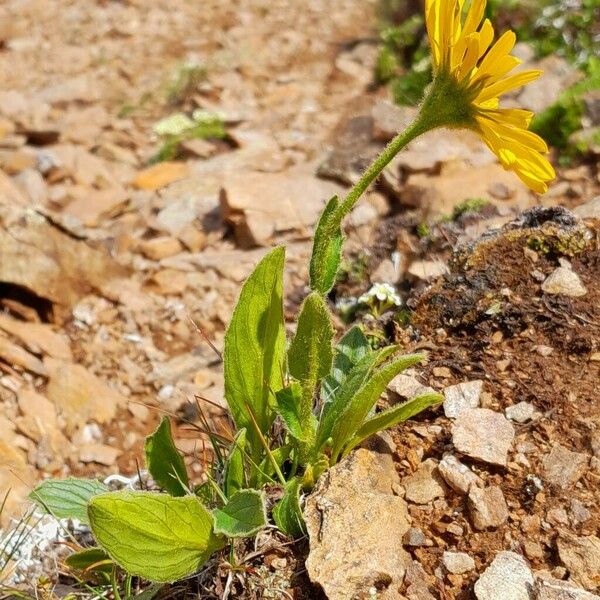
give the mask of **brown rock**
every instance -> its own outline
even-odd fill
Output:
[[[133,180],[132,184],[139,189],[151,191],[157,190],[166,186],[174,182],[185,178],[188,174],[188,168],[185,163],[177,162],[161,162],[142,171]]]
[[[89,372],[83,366],[48,358],[46,363],[50,377],[46,392],[48,399],[53,402],[67,423],[68,428],[73,429],[90,421],[105,423],[114,418],[118,406],[125,406],[127,400],[118,393],[107,386],[98,378]]]
[[[237,243],[243,247],[258,245],[266,245],[274,234],[290,230],[307,231],[315,224],[325,204],[332,196],[340,191],[340,187],[331,182],[318,179],[301,167],[281,173],[251,173],[229,179],[222,189],[220,198],[223,218],[233,225]]]
[[[512,445],[514,437],[514,426],[501,414],[485,408],[475,408],[461,411],[452,427],[452,441],[457,450],[470,457],[492,464],[506,466],[508,452]]]
[[[497,528],[507,521],[509,515],[507,504],[501,489],[496,486],[491,486],[487,488],[480,488],[473,485],[470,489],[468,497],[468,504],[473,525],[478,530],[483,530],[491,528]]]
[[[72,356],[68,337],[53,331],[50,325],[39,323],[31,323],[10,318],[6,315],[0,313],[0,328],[10,334],[16,337],[31,351],[37,354],[44,353],[51,357],[67,360],[70,360]]]
[[[583,537],[578,537],[565,531],[561,531],[557,541],[558,552],[562,563],[566,566],[569,571],[569,579],[575,583],[590,591],[597,591],[600,587],[600,538],[594,535]]]
[[[4,204],[7,205],[27,206],[29,203],[26,196],[12,180],[12,179],[1,170],[0,171],[0,205]]]
[[[2,335],[0,335],[0,359],[12,367],[20,367],[32,373],[43,376],[47,375],[46,369],[43,363],[36,357],[12,342]]]
[[[83,444],[79,450],[79,458],[82,463],[97,463],[107,466],[111,466],[115,464],[118,457],[121,453],[120,449],[101,444]]]
[[[177,254],[182,251],[182,246],[178,239],[170,237],[164,236],[145,241],[140,244],[140,251],[149,259],[157,261]]]
[[[125,276],[128,271],[116,263],[104,252],[93,248],[81,240],[73,238],[58,227],[54,226],[48,219],[37,212],[27,211],[13,207],[0,206],[0,278],[1,282],[22,287],[45,299],[64,307],[69,308],[93,289],[98,289],[110,279],[118,275]]]
[[[190,252],[198,252],[204,249],[207,243],[207,237],[204,232],[191,224],[184,227],[178,234],[178,238]]]
[[[542,459],[542,463],[544,471],[544,477],[547,481],[564,489],[577,482],[584,473],[589,463],[589,457],[585,454],[570,451],[557,443],[548,454]]]
[[[440,475],[436,461],[432,459],[428,459],[421,464],[416,472],[402,480],[402,484],[406,491],[405,499],[418,504],[427,504],[436,498],[444,495],[445,491],[445,485]]]
[[[86,194],[70,203],[63,211],[75,217],[85,225],[91,227],[97,226],[104,218],[116,216],[125,208],[129,200],[129,192],[122,188],[118,187],[113,187],[100,190],[91,190]]]
[[[43,435],[56,432],[57,426],[57,417],[55,405],[42,395],[32,390],[23,389],[18,392],[18,402],[20,410],[26,420],[29,436],[38,441],[40,440]]]
[[[378,597],[399,598],[398,591],[410,559],[402,546],[402,537],[409,527],[406,503],[391,492],[392,483],[398,482],[391,455],[381,455],[361,448],[327,472],[321,479],[306,503],[305,515],[310,542],[310,551],[306,565],[311,580],[322,587],[330,600],[344,600],[367,597],[368,589],[375,587],[379,590]]]

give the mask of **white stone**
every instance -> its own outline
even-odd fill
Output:
[[[442,561],[444,566],[449,573],[454,574],[462,574],[471,571],[475,568],[475,562],[472,557],[465,553],[461,552],[453,552],[445,551],[443,554]]]
[[[498,554],[490,565],[479,578],[474,587],[475,596],[480,600],[533,600],[533,590],[534,580],[531,570],[523,557],[513,552],[503,551]]]
[[[476,408],[479,406],[483,383],[481,380],[474,380],[447,387],[444,391],[445,399],[443,403],[444,411],[445,415],[450,418],[455,418],[463,411],[470,408]]]
[[[520,423],[524,423],[533,419],[536,411],[534,406],[527,402],[523,401],[511,406],[510,406],[505,409],[505,413],[508,418],[513,421]]]

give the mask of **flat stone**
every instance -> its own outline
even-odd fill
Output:
[[[434,389],[419,382],[415,377],[404,374],[397,375],[388,385],[387,391],[391,392],[404,400],[410,400],[420,395],[435,393]]]
[[[569,580],[589,591],[597,591],[600,586],[600,538],[594,535],[579,537],[571,534],[565,531],[560,531],[557,541],[558,553],[561,561],[569,571]]]
[[[485,488],[480,488],[473,485],[470,489],[468,497],[468,503],[471,519],[474,527],[478,530],[482,530],[499,527],[507,521],[509,516],[508,507],[501,488],[497,486],[492,486]]]
[[[573,211],[577,216],[583,219],[600,219],[600,195],[594,198],[586,203],[581,205],[574,208]]]
[[[186,164],[181,162],[162,162],[141,171],[132,182],[133,186],[143,190],[151,191],[160,189],[174,182],[187,177],[188,173],[188,168]]]
[[[508,452],[511,448],[514,437],[514,426],[501,414],[485,408],[475,408],[461,411],[452,427],[452,441],[458,451],[470,457],[495,465],[506,466]]]
[[[406,491],[405,498],[411,502],[418,504],[427,504],[435,499],[444,495],[445,489],[444,483],[439,473],[436,461],[433,459],[429,459],[420,464],[416,472],[402,480],[402,484]]]
[[[545,280],[542,284],[541,288],[545,293],[555,295],[562,295],[570,297],[579,297],[587,294],[587,290],[576,273],[571,268],[564,266],[560,266],[553,271]]]
[[[151,260],[158,261],[165,258],[173,256],[181,252],[183,248],[180,241],[177,238],[165,236],[161,236],[145,241],[140,244],[140,250],[145,256]]]
[[[470,468],[462,463],[452,454],[446,453],[443,457],[438,466],[439,473],[448,485],[457,492],[464,494],[468,493],[471,486],[483,486],[481,478],[474,473]]]
[[[91,443],[80,446],[79,451],[79,458],[82,463],[97,463],[107,466],[111,466],[115,464],[117,459],[121,452],[118,448],[116,448],[102,444],[95,444]]]
[[[51,326],[47,324],[26,322],[14,319],[4,314],[0,314],[0,328],[15,337],[31,351],[37,354],[46,354],[51,357],[66,360],[70,360],[72,356],[69,338],[65,335],[54,331]]]
[[[48,372],[42,361],[32,354],[31,354],[2,335],[0,335],[0,360],[12,367],[18,367],[37,375],[46,376]]]
[[[53,402],[65,420],[69,429],[73,429],[91,421],[99,423],[106,423],[114,418],[118,406],[126,406],[127,400],[117,392],[109,387],[97,377],[80,365],[48,358],[45,363],[50,376],[46,392],[48,399]]]
[[[474,570],[476,565],[472,557],[465,553],[461,552],[455,552],[445,551],[442,556],[442,563],[447,571],[452,574],[462,574]]]
[[[314,226],[327,201],[335,194],[340,192],[340,187],[332,182],[319,179],[307,171],[305,167],[297,167],[281,173],[246,173],[228,178],[222,189],[220,196],[223,219],[233,226],[235,237],[239,246],[246,247],[266,245],[274,234],[289,231],[304,231]]]
[[[479,600],[534,600],[533,592],[534,578],[528,565],[523,557],[513,552],[504,551],[497,554],[492,562],[479,578],[474,587],[475,596]]]
[[[406,501],[392,494],[392,486],[398,479],[391,455],[378,454],[365,449],[359,449],[328,471],[320,479],[315,490],[307,499],[304,511],[311,549],[305,564],[311,581],[321,586],[329,600],[347,600],[361,597],[371,588],[378,590],[377,597],[398,598],[397,589],[401,586],[410,557],[402,546],[402,539],[409,527]]]
[[[600,600],[600,596],[587,591],[568,582],[544,576],[536,575],[535,586],[535,600]]]
[[[542,458],[543,474],[544,478],[550,483],[564,489],[576,483],[584,473],[589,463],[589,457],[585,454],[570,451],[559,444],[555,444],[550,452]]]
[[[437,278],[450,272],[446,264],[440,260],[418,260],[412,262],[408,268],[407,273],[420,280],[426,281]]]
[[[450,418],[455,418],[466,409],[479,407],[480,400],[483,384],[482,380],[474,380],[450,386],[444,389],[444,400],[443,405],[445,415]]]
[[[531,420],[534,416],[536,411],[534,406],[530,403],[523,401],[511,406],[510,406],[505,409],[505,413],[507,417],[512,421],[520,423],[525,423]]]

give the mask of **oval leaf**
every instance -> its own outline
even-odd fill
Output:
[[[146,438],[145,447],[146,461],[149,472],[159,486],[174,496],[184,496],[188,493],[189,480],[183,459],[175,446],[172,436],[170,422],[167,417],[163,417],[162,421],[154,433]]]
[[[324,295],[328,293],[335,283],[341,260],[341,254],[344,238],[341,228],[341,217],[338,212],[339,200],[337,196],[333,196],[327,204],[320,218],[315,231],[313,246],[309,269],[311,289]]]
[[[71,478],[63,480],[47,480],[36,487],[29,495],[30,499],[38,505],[41,509],[57,518],[68,518],[77,519],[83,523],[88,524],[87,506],[90,499],[97,495],[108,492],[108,487],[99,481]]]
[[[224,494],[229,498],[236,492],[243,488],[246,482],[245,463],[244,458],[246,442],[246,430],[241,428],[237,433],[234,439],[229,455],[225,464],[225,468],[223,480],[224,482]]]
[[[263,494],[256,490],[242,490],[235,493],[224,507],[213,510],[214,526],[215,533],[225,535],[229,537],[250,537],[266,526],[267,522],[266,508]]]
[[[283,317],[283,272],[285,252],[283,247],[278,247],[266,255],[257,266],[244,285],[225,336],[224,345],[224,368],[225,396],[238,430],[246,427],[248,440],[256,463],[263,452],[260,439],[248,410],[249,406],[262,433],[266,435],[274,419],[274,413],[270,405],[270,394],[281,389],[285,360],[285,337]]]
[[[273,518],[278,528],[286,534],[291,537],[297,538],[302,536],[306,533],[304,520],[300,504],[300,495],[301,480],[298,478],[293,478],[286,487],[283,498],[276,504],[273,510]]]
[[[87,572],[94,571],[105,573],[110,573],[113,567],[112,561],[105,551],[100,548],[93,547],[84,549],[69,556],[65,559],[65,564],[71,568],[77,571]]]
[[[97,496],[91,500],[88,507],[89,521],[96,540],[114,561],[131,574],[143,577],[152,581],[171,582],[196,572],[212,553],[222,548],[226,541],[214,534],[212,515],[195,497],[174,498],[168,495],[145,492],[115,492]]]

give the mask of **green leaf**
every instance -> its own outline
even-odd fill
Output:
[[[397,351],[397,346],[391,346],[367,354],[360,359],[347,375],[332,401],[325,405],[320,420],[317,436],[316,450],[320,449],[331,436],[335,424],[342,416],[352,399],[362,386],[368,379],[372,371],[375,367]]]
[[[93,571],[106,573],[110,573],[113,567],[112,561],[105,551],[100,548],[92,547],[75,553],[69,556],[65,559],[65,563],[72,569],[79,571]]]
[[[289,386],[276,393],[276,409],[284,423],[289,434],[295,439],[302,442],[308,442],[313,436],[316,429],[316,419],[312,413],[309,416],[309,422],[307,427],[302,421],[301,409],[302,401],[302,387],[298,382],[292,381]]]
[[[288,351],[288,366],[290,374],[297,379],[312,386],[330,372],[333,358],[331,343],[334,333],[328,308],[323,298],[319,293],[313,292],[304,301],[298,320],[297,329]]]
[[[244,285],[225,336],[224,347],[224,368],[225,396],[238,429],[245,428],[254,459],[259,458],[263,451],[260,440],[248,411],[247,404],[252,411],[261,432],[266,435],[274,419],[274,413],[270,405],[270,394],[279,390],[283,385],[282,375],[285,364],[285,337],[283,315],[283,270],[286,250],[282,247],[278,247],[267,254],[259,263]]]
[[[275,475],[275,471],[272,463],[269,457],[265,457],[257,469],[257,478],[255,487],[259,488],[266,484],[274,481]],[[286,445],[278,447],[272,450],[271,451],[272,456],[280,468],[282,468],[285,462],[288,460],[293,449],[291,444],[286,444]]]
[[[215,533],[225,535],[232,538],[252,536],[267,525],[267,519],[264,495],[257,490],[249,489],[236,492],[223,507],[213,510],[214,526]]]
[[[354,326],[344,335],[335,347],[333,366],[330,374],[325,377],[322,384],[322,398],[325,403],[331,402],[341,387],[353,367],[365,356],[371,352],[371,348],[367,339],[363,332],[358,326]]]
[[[341,254],[344,238],[341,228],[341,217],[338,212],[339,200],[338,196],[333,196],[327,204],[319,220],[315,232],[309,271],[310,275],[310,285],[311,289],[324,295],[328,293],[334,285],[341,261]]]
[[[89,520],[95,539],[114,561],[129,573],[157,582],[171,582],[192,574],[216,551],[225,546],[225,539],[214,535],[212,515],[194,496],[174,497],[164,494],[125,491],[105,494],[93,498],[88,505]]]
[[[188,493],[189,481],[183,458],[176,448],[172,436],[169,418],[164,416],[157,429],[151,435],[146,438],[145,449],[147,467],[152,477],[159,486],[174,496],[183,496]]]
[[[242,429],[237,432],[230,453],[225,464],[224,481],[224,492],[226,497],[229,498],[236,492],[242,489],[246,483],[245,465],[244,456],[246,444],[246,430]]]
[[[335,424],[332,430],[333,443],[331,456],[333,463],[337,462],[340,453],[343,448],[351,439],[363,423],[388,384],[393,378],[404,370],[422,361],[424,356],[420,354],[402,356],[393,360],[376,371],[370,374],[368,379],[352,398]]]
[[[365,421],[344,449],[344,455],[370,436],[378,432],[391,427],[408,419],[418,414],[428,408],[443,401],[443,395],[436,393],[430,393],[418,396],[406,402],[388,409]]]
[[[278,528],[288,536],[296,538],[303,536],[306,532],[304,520],[300,503],[300,496],[301,480],[298,478],[293,478],[286,486],[283,497],[275,506],[272,513],[275,522]]]
[[[96,480],[90,480],[71,478],[61,480],[47,480],[36,487],[29,495],[30,499],[46,512],[58,518],[68,518],[77,519],[83,523],[88,524],[87,505],[89,500],[96,495],[107,493],[108,487]]]

